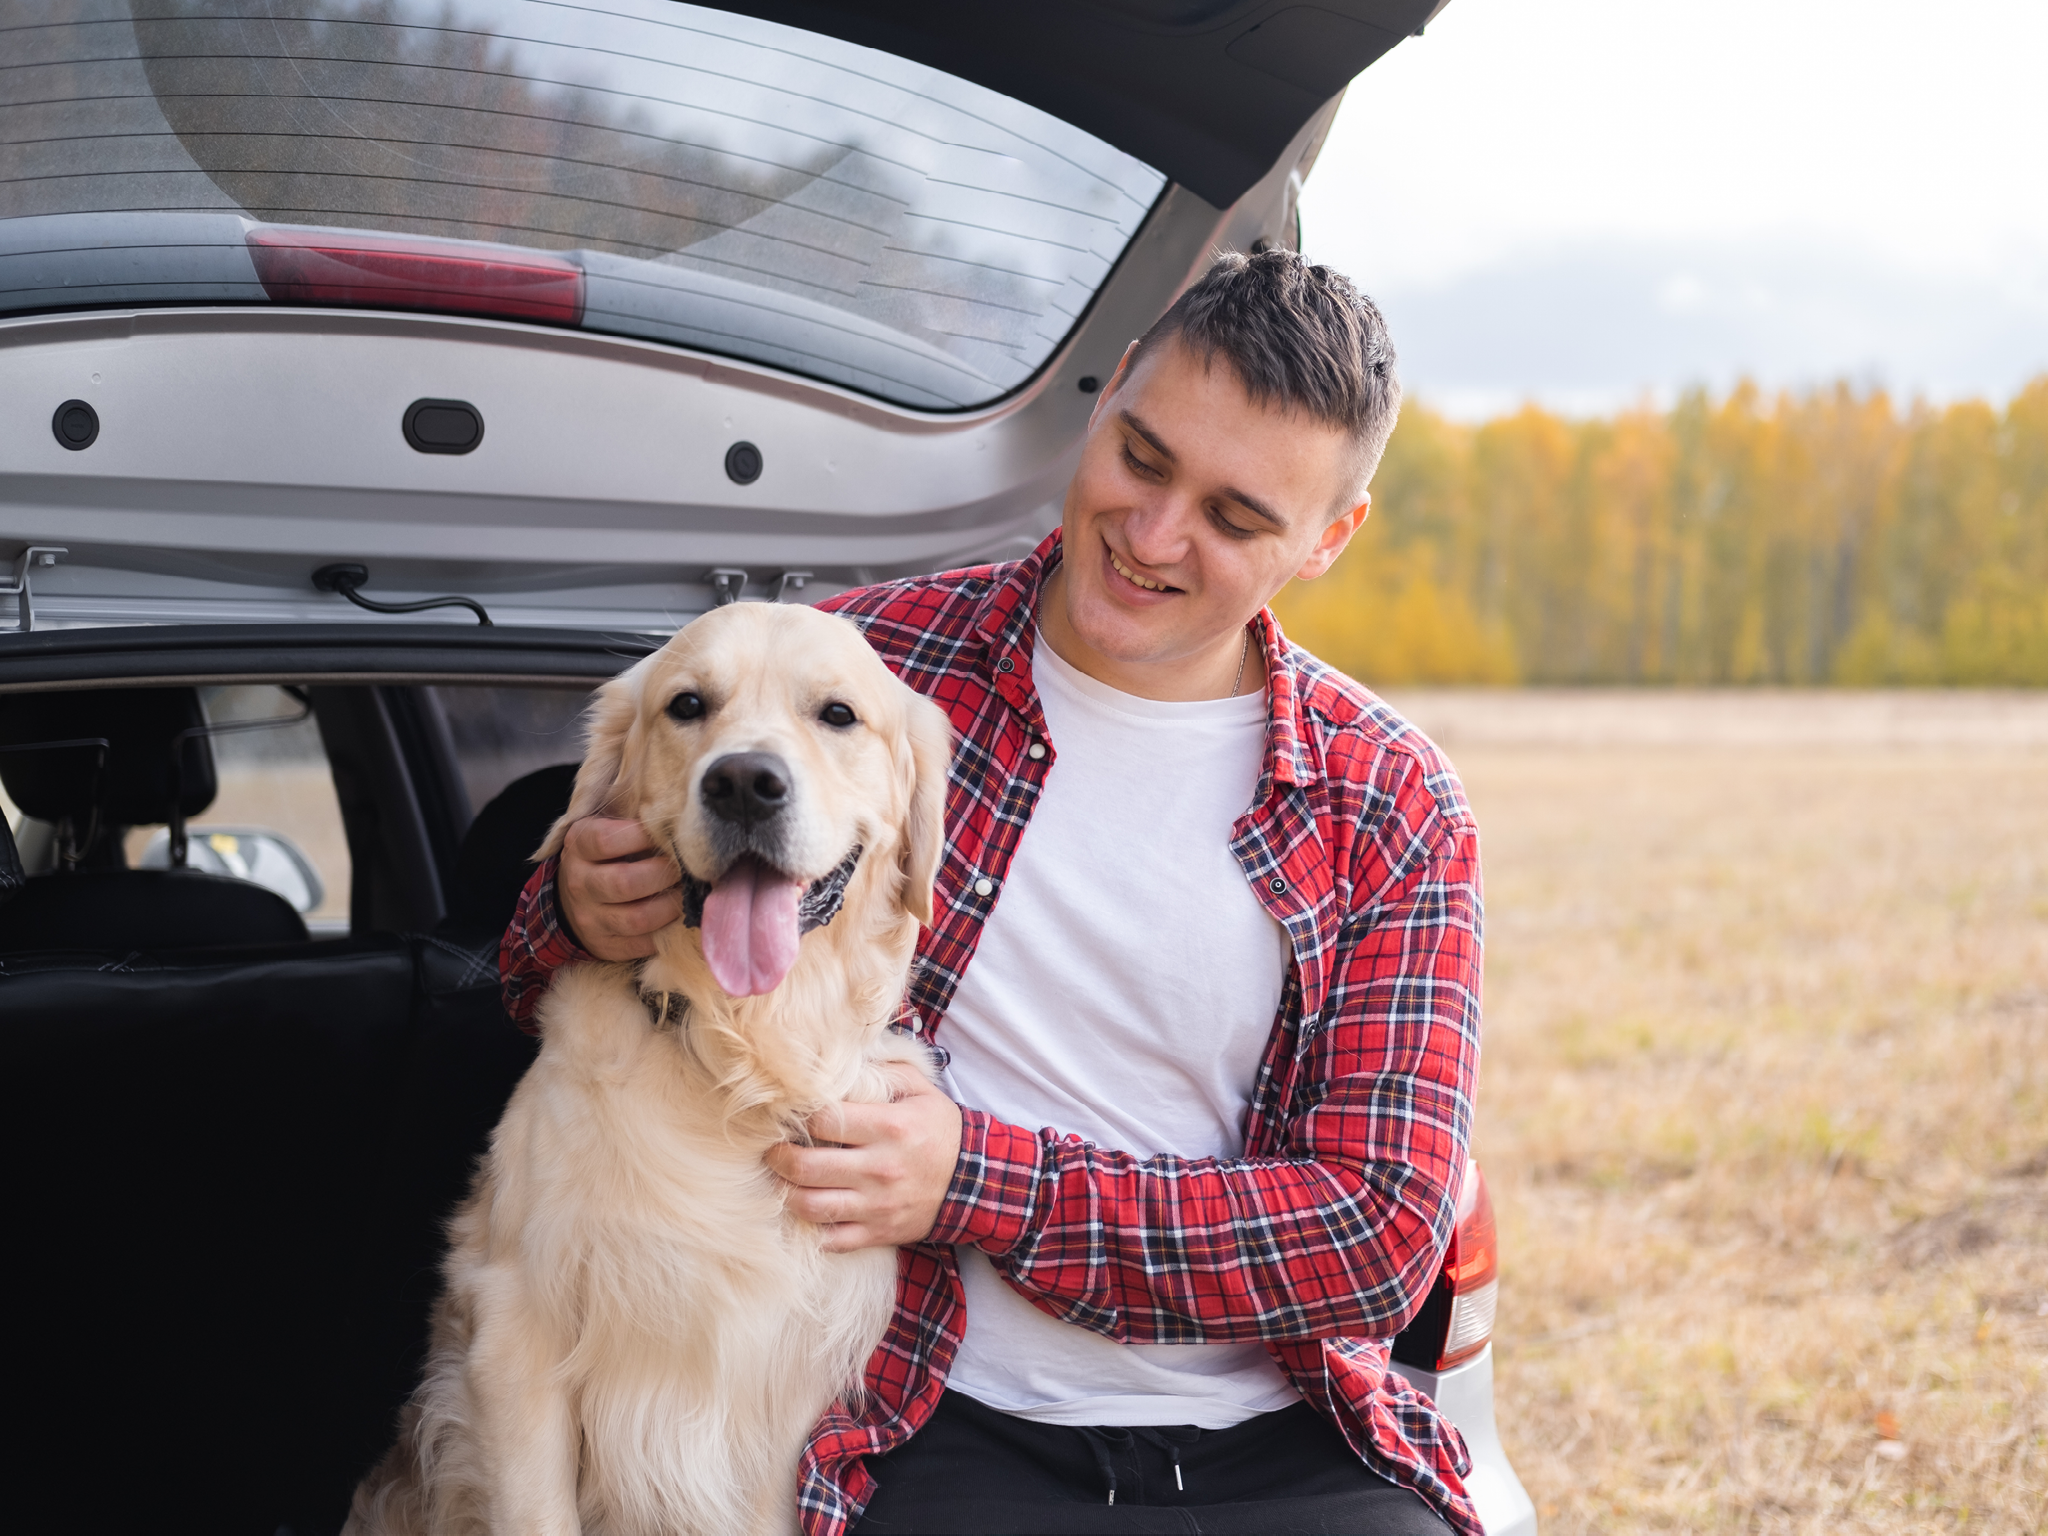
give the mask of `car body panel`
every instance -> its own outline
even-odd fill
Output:
[[[1501,1445],[1495,1419],[1492,1344],[1470,1359],[1439,1374],[1400,1363],[1393,1370],[1431,1398],[1464,1436],[1474,1466],[1464,1480],[1488,1536],[1536,1536],[1536,1510]]]
[[[1055,360],[1023,391],[983,411],[941,414],[888,405],[849,390],[663,344],[477,317],[264,306],[119,309],[0,318],[0,416],[19,425],[0,441],[0,545],[62,547],[57,564],[32,572],[38,625],[348,620],[356,610],[311,586],[312,570],[339,559],[369,564],[372,596],[398,601],[456,589],[487,603],[498,623],[669,629],[715,602],[707,572],[736,566],[765,586],[787,569],[811,572],[814,597],[868,580],[1021,555],[1053,526],[1094,398],[1080,380],[1106,381],[1124,350],[1217,248],[1243,248],[1278,231],[1336,103],[1330,103],[1245,201],[1220,211],[1180,187],[1168,190]],[[484,419],[484,441],[462,456],[415,452],[400,430],[407,404],[423,397],[471,401]],[[47,423],[72,398],[98,412],[99,436],[84,452],[66,449]],[[756,443],[766,466],[751,485],[734,484],[723,459],[737,441]]]

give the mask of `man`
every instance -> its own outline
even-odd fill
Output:
[[[832,600],[904,679],[948,708],[957,732],[936,926],[923,937],[905,1022],[950,1055],[943,1092],[907,1079],[890,1106],[848,1106],[818,1133],[841,1146],[778,1147],[769,1162],[832,1248],[903,1244],[896,1322],[869,1364],[864,1402],[828,1413],[805,1452],[799,1504],[808,1532],[1326,1531],[1381,1536],[1480,1530],[1460,1479],[1468,1465],[1458,1434],[1387,1368],[1387,1342],[1426,1296],[1448,1239],[1465,1158],[1480,1025],[1477,834],[1454,774],[1428,743],[1363,689],[1284,641],[1264,605],[1289,580],[1326,571],[1369,513],[1367,488],[1399,409],[1393,357],[1379,313],[1341,277],[1284,251],[1221,258],[1128,353],[1095,408],[1058,532],[1025,561],[858,590]],[[509,1007],[526,1019],[551,969],[583,954],[631,960],[678,914],[674,867],[632,822],[587,820],[530,883],[501,955]]]

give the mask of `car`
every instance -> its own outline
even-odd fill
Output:
[[[565,803],[588,693],[692,616],[727,601],[806,602],[878,579],[1021,556],[1053,526],[1093,400],[1125,348],[1219,249],[1299,243],[1296,200],[1347,84],[1444,0],[1058,0],[1030,8],[851,0],[704,7],[654,0],[284,0],[256,10],[207,0],[3,0],[10,57],[0,83],[0,649],[0,1014],[15,1064],[10,1125],[17,1263],[18,1510],[50,1527],[332,1531],[416,1376],[445,1218],[533,1046],[502,1015],[495,949],[541,833]],[[1494,1431],[1490,1336],[1499,1275],[1490,1202],[1475,1163],[1442,1276],[1394,1350],[1399,1369],[1444,1406],[1475,1454],[1470,1486],[1493,1536],[1534,1532],[1534,1513]]]

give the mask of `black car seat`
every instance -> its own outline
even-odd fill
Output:
[[[380,935],[279,949],[6,956],[0,963],[0,1157],[10,1176],[10,1388],[34,1409],[10,1439],[19,1475],[8,1493],[19,1531],[195,1531],[231,1536],[331,1536],[342,1525],[353,1485],[394,1441],[401,1406],[419,1378],[447,1220],[536,1044],[503,1015],[494,966],[478,970],[433,938]]]
[[[281,896],[253,883],[187,869],[133,870],[125,868],[121,840],[130,826],[182,822],[211,805],[218,782],[197,689],[175,686],[13,694],[0,703],[0,782],[23,813],[57,825],[62,853],[57,870],[28,877],[0,908],[0,952],[66,949],[178,949],[210,946],[303,943],[309,938],[302,918]]]
[[[70,882],[194,875],[89,867],[107,856],[105,836],[73,824],[74,872],[30,876],[0,914],[0,1165],[8,1169],[16,1327],[9,1382],[36,1410],[13,1440],[21,1477],[9,1497],[21,1530],[193,1530],[232,1536],[330,1536],[343,1524],[352,1487],[393,1442],[401,1406],[419,1378],[447,1220],[536,1044],[502,1013],[494,950],[440,936],[373,934],[282,948],[117,943],[89,908],[58,952],[31,953],[4,940],[15,911]],[[567,800],[572,768],[522,779],[490,805],[463,845],[460,911],[480,933],[504,927],[532,850]],[[109,726],[137,721],[112,692],[99,716],[17,713],[18,698],[0,698],[0,740],[77,740],[54,731],[93,728],[119,766]],[[61,791],[49,771],[7,775],[8,792],[37,814],[137,814],[144,803]],[[182,761],[174,794],[189,814],[213,795],[211,761]],[[190,691],[150,726],[163,748],[199,721]],[[72,773],[97,772],[98,745],[71,753]],[[160,821],[173,793],[167,766],[150,809]],[[0,897],[10,870],[0,823]]]
[[[438,931],[449,938],[472,943],[495,943],[512,919],[522,890],[534,868],[531,856],[569,804],[578,764],[547,766],[510,783],[475,817],[463,838],[457,854],[447,916]]]

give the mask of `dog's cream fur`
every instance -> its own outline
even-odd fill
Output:
[[[943,713],[890,675],[849,623],[811,610],[750,603],[714,610],[599,693],[571,807],[536,856],[558,852],[569,823],[595,812],[637,817],[692,875],[715,880],[714,827],[698,794],[702,767],[729,751],[774,751],[793,769],[787,873],[807,881],[827,874],[856,843],[864,849],[836,920],[802,938],[794,968],[772,994],[735,1001],[713,982],[696,930],[673,924],[642,969],[594,963],[562,971],[541,1004],[541,1054],[510,1100],[468,1200],[455,1216],[424,1382],[404,1412],[399,1443],[357,1491],[348,1536],[528,1536],[580,1532],[613,1536],[734,1536],[796,1529],[796,1463],[809,1430],[836,1395],[851,1393],[892,1312],[895,1250],[824,1253],[817,1229],[788,1215],[762,1153],[837,1100],[886,1101],[890,1061],[930,1070],[921,1047],[885,1029],[903,992],[920,920],[928,923],[941,840],[948,729]],[[686,998],[686,1016],[659,1025],[639,990]],[[678,722],[666,708],[684,690],[705,700],[702,718]],[[819,714],[833,700],[852,705],[859,723],[834,729]]]

